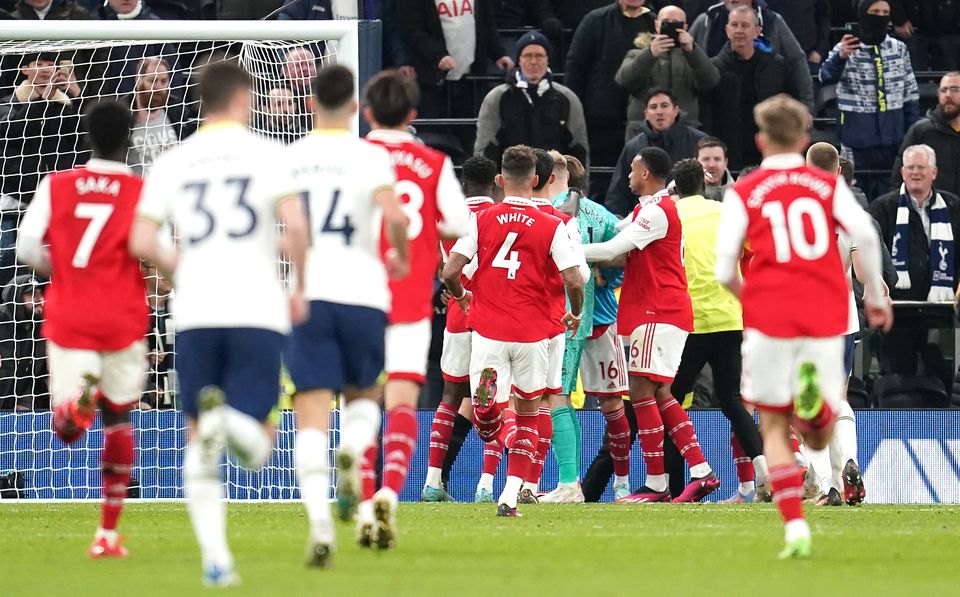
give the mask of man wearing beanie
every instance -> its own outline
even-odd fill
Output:
[[[546,150],[555,150],[575,156],[585,165],[589,164],[588,140],[582,105],[576,95],[568,88],[554,81],[548,65],[553,46],[540,31],[529,31],[517,40],[513,56],[518,67],[509,74],[507,82],[498,86],[489,92],[482,103],[477,120],[477,135],[474,153],[484,155],[499,164],[504,148],[516,145],[525,145]]]

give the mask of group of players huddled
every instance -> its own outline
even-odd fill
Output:
[[[416,401],[427,370],[433,291],[439,270],[450,296],[442,359],[445,393],[432,425],[424,500],[447,501],[440,472],[459,410],[470,418],[487,446],[477,500],[493,501],[493,474],[504,450],[508,453],[507,481],[497,501],[497,516],[518,517],[517,503],[536,503],[540,473],[552,439],[561,471],[560,484],[540,501],[583,502],[579,481],[579,427],[569,399],[580,375],[585,393],[599,399],[605,418],[618,502],[670,502],[664,463],[664,431],[690,466],[691,480],[672,501],[697,502],[720,485],[701,451],[690,419],[670,392],[694,318],[685,269],[681,219],[672,192],[660,188],[671,167],[642,152],[633,162],[630,184],[640,203],[622,222],[569,186],[568,158],[521,145],[505,149],[493,189],[494,164],[476,157],[465,168],[462,187],[447,156],[424,146],[408,132],[418,101],[417,87],[393,70],[379,73],[365,86],[362,114],[373,131],[363,140],[350,131],[357,110],[354,75],[345,66],[326,66],[313,80],[315,131],[284,150],[250,132],[251,80],[246,71],[227,61],[206,66],[198,83],[205,121],[198,133],[162,155],[144,182],[123,165],[132,119],[126,106],[102,101],[85,116],[93,157],[86,166],[45,177],[20,226],[18,257],[51,279],[44,333],[48,339],[55,432],[67,444],[79,438],[101,410],[103,423],[103,517],[88,554],[92,557],[126,556],[116,529],[135,453],[129,409],[136,403],[144,376],[147,312],[141,259],[175,282],[179,391],[189,422],[183,473],[188,509],[201,551],[204,583],[217,586],[236,584],[218,466],[227,446],[242,466],[259,469],[270,457],[276,425],[271,419],[283,359],[297,388],[295,469],[309,524],[306,563],[328,567],[336,547],[330,501],[329,412],[338,398],[341,410],[336,510],[342,520],[356,520],[360,545],[387,549],[396,542],[396,507],[417,438]],[[879,274],[879,240],[841,178],[803,163],[809,115],[797,102],[778,95],[755,108],[763,165],[728,191],[716,229],[715,278],[743,301],[743,398],[760,411],[765,458],[756,459],[786,522],[786,557],[810,555],[810,532],[801,512],[802,477],[788,442],[792,424],[814,449],[827,445],[843,392],[843,334],[847,327],[849,287],[836,236],[841,230],[859,252],[867,315],[873,325],[889,326],[892,315]],[[644,486],[631,494],[629,480],[630,438],[622,395],[629,394],[647,474]],[[385,407],[383,475],[379,490],[373,472],[381,426],[381,395]],[[278,277],[280,255],[291,265]]]

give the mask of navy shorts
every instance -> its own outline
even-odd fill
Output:
[[[176,334],[176,362],[183,410],[191,417],[197,417],[197,399],[201,389],[209,385],[218,386],[224,391],[230,406],[258,420],[265,420],[273,407],[277,405],[280,391],[281,353],[287,337],[275,331],[259,328],[204,328],[184,330]]]
[[[386,314],[378,309],[320,301],[311,301],[309,321],[294,328],[284,354],[284,359],[294,384],[299,391],[322,389],[341,391],[348,385],[360,389],[373,386],[382,372],[384,365]]]
[[[856,338],[857,334],[855,333],[844,336],[844,340],[845,344],[844,349],[844,365],[847,380],[851,377],[855,363]]]

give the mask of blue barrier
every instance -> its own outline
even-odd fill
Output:
[[[867,411],[858,411],[859,457],[868,491],[868,501],[883,503],[960,503],[960,411]],[[66,447],[50,431],[50,413],[0,413],[0,470],[22,471],[27,476],[25,498],[98,498],[100,493],[99,448],[103,437],[98,423],[78,445]],[[133,412],[138,450],[135,471],[142,498],[183,498],[181,468],[185,432],[182,414],[170,411]],[[299,497],[293,467],[293,414],[283,413],[278,431],[277,448],[268,466],[257,472],[246,471],[228,462],[222,466],[231,499],[295,499]],[[729,443],[729,424],[719,411],[690,411],[704,453],[723,482],[721,491],[709,498],[716,501],[733,490],[737,483]],[[471,433],[453,470],[449,491],[457,500],[471,501],[481,468],[483,443]],[[427,467],[431,412],[420,411],[418,444],[401,500],[418,500]],[[580,411],[585,469],[602,442],[604,420],[598,411]],[[541,487],[552,488],[557,481],[557,469],[552,454],[545,465]],[[643,463],[634,448],[630,474],[634,485],[642,483]],[[503,484],[506,467],[503,462],[494,484],[498,490]],[[337,442],[336,431],[331,434],[331,446]],[[609,486],[604,499],[612,499]]]

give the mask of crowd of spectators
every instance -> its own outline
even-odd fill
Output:
[[[755,103],[784,92],[808,106],[817,120],[813,136],[837,145],[863,198],[878,221],[886,245],[910,286],[893,288],[893,297],[927,301],[935,274],[948,259],[951,281],[960,265],[953,243],[960,226],[960,72],[960,32],[960,1],[943,0],[0,0],[0,17],[29,20],[277,19],[281,20],[380,19],[383,24],[383,66],[396,68],[418,83],[422,96],[416,133],[425,141],[449,152],[457,163],[476,153],[498,161],[503,148],[522,143],[575,156],[587,167],[590,196],[621,216],[637,201],[627,183],[631,159],[645,147],[662,148],[673,163],[693,157],[704,169],[704,198],[718,200],[740,172],[759,164],[752,113]],[[13,249],[18,219],[43,174],[84,163],[88,155],[80,140],[80,118],[86,102],[104,96],[121,97],[137,118],[127,163],[144,175],[158,155],[195,131],[201,117],[190,93],[190,73],[204,54],[200,45],[151,43],[72,51],[0,56],[0,242],[0,408],[24,407],[21,388],[10,385],[28,374],[35,378],[32,407],[43,405],[44,351],[34,323],[42,312],[42,283],[16,264]],[[321,43],[284,49],[263,73],[253,128],[285,144],[311,130],[310,85],[326,47]],[[883,341],[882,372],[909,375],[932,373],[949,384],[952,373],[926,361],[931,340],[918,331],[895,331]],[[167,371],[172,350],[165,346],[166,298],[151,302],[156,349],[151,356],[154,371]],[[143,405],[164,406],[166,381],[155,375]],[[942,238],[943,222],[956,231],[950,239]],[[19,369],[29,352],[31,371]]]

